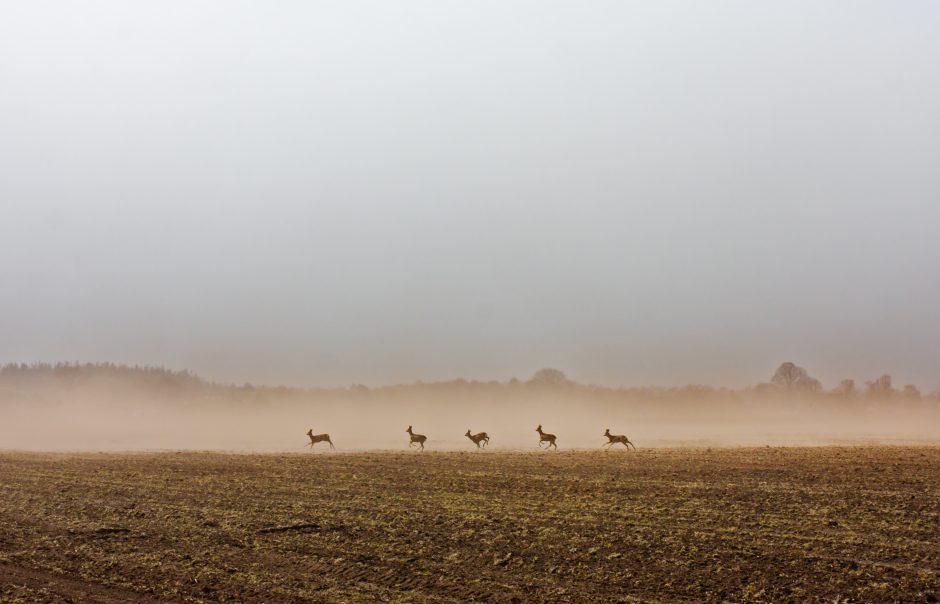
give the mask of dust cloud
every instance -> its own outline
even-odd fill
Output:
[[[640,447],[846,444],[940,442],[935,426],[940,425],[940,401],[935,396],[911,397],[898,393],[798,393],[763,387],[737,391],[699,387],[625,389],[583,385],[568,381],[560,372],[545,379],[505,382],[456,381],[375,388],[300,389],[208,384],[187,372],[108,366],[9,366],[0,371],[0,449],[59,451],[218,450],[244,452],[306,452],[306,430],[330,433],[338,451],[401,450],[409,446],[405,429],[412,424],[416,433],[427,435],[428,451],[475,449],[464,432],[487,431],[492,439],[488,450],[537,450],[536,425],[557,436],[559,449],[597,448],[605,443],[604,430],[626,435]],[[328,451],[327,444],[317,444],[316,452]]]

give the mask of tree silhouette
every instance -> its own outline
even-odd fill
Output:
[[[807,370],[788,361],[781,364],[771,378],[771,383],[788,391],[795,391],[816,392],[821,389],[821,383],[817,380],[808,375]]]
[[[876,380],[865,382],[868,389],[868,393],[873,396],[885,396],[894,392],[892,385],[892,379],[889,374],[885,374]]]
[[[559,370],[551,368],[543,368],[535,373],[529,381],[529,384],[554,386],[567,384],[568,380],[564,373]]]

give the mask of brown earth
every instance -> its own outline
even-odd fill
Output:
[[[214,453],[110,454],[0,454],[0,602],[421,602],[852,601],[936,602],[940,594],[940,447],[808,448],[670,449],[627,452],[493,453],[372,453],[288,455],[237,455]]]

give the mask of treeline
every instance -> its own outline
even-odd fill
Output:
[[[67,387],[88,384],[111,382],[132,385],[152,391],[178,392],[213,386],[187,370],[175,371],[161,367],[145,366],[132,366],[110,363],[11,363],[0,366],[0,387],[35,387],[50,386]]]
[[[859,387],[853,378],[842,379],[832,390],[825,390],[821,382],[813,377],[803,368],[791,362],[783,362],[772,376],[769,382],[758,385],[755,389],[761,392],[814,395],[826,395],[839,398],[852,398],[860,396],[885,399],[900,397],[908,399],[920,399],[924,396],[915,384],[908,384],[899,389],[895,388],[890,374],[885,374],[865,382],[863,387]],[[940,399],[940,388],[929,396]]]
[[[458,393],[506,397],[515,394],[566,394],[614,402],[620,400],[643,401],[739,401],[761,399],[814,399],[940,400],[940,390],[925,395],[912,383],[896,389],[889,374],[885,374],[859,385],[852,379],[845,379],[833,388],[827,389],[803,368],[790,361],[780,365],[767,382],[739,389],[692,384],[678,387],[612,387],[578,383],[569,379],[561,370],[545,368],[524,380],[513,378],[507,381],[484,381],[460,379],[429,383],[421,382],[372,388],[359,384],[335,388],[301,388],[282,386],[220,384],[204,380],[190,371],[151,366],[132,366],[110,363],[13,363],[0,366],[0,398],[13,393],[27,391],[89,389],[109,391],[135,391],[166,398],[260,401],[285,398],[306,399],[327,396],[339,399],[385,397],[406,397],[410,394],[440,395],[442,403],[446,403],[445,395]]]

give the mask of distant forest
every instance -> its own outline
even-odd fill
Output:
[[[890,375],[885,374],[859,385],[852,379],[845,379],[833,388],[827,389],[803,368],[791,362],[783,362],[766,382],[740,389],[695,385],[676,387],[612,387],[579,383],[571,380],[560,370],[548,368],[539,370],[527,380],[483,381],[461,379],[429,383],[421,382],[372,388],[359,384],[335,388],[303,388],[280,386],[219,384],[204,380],[187,370],[175,371],[161,367],[124,365],[109,363],[13,363],[0,366],[0,400],[23,399],[24,394],[77,389],[117,395],[131,391],[173,399],[216,399],[258,401],[291,398],[300,400],[328,396],[332,398],[353,398],[460,392],[480,394],[542,393],[575,394],[609,400],[655,401],[660,400],[743,400],[789,398],[796,397],[807,400],[887,400],[932,403],[940,402],[940,390],[924,394],[912,383],[896,388]]]

